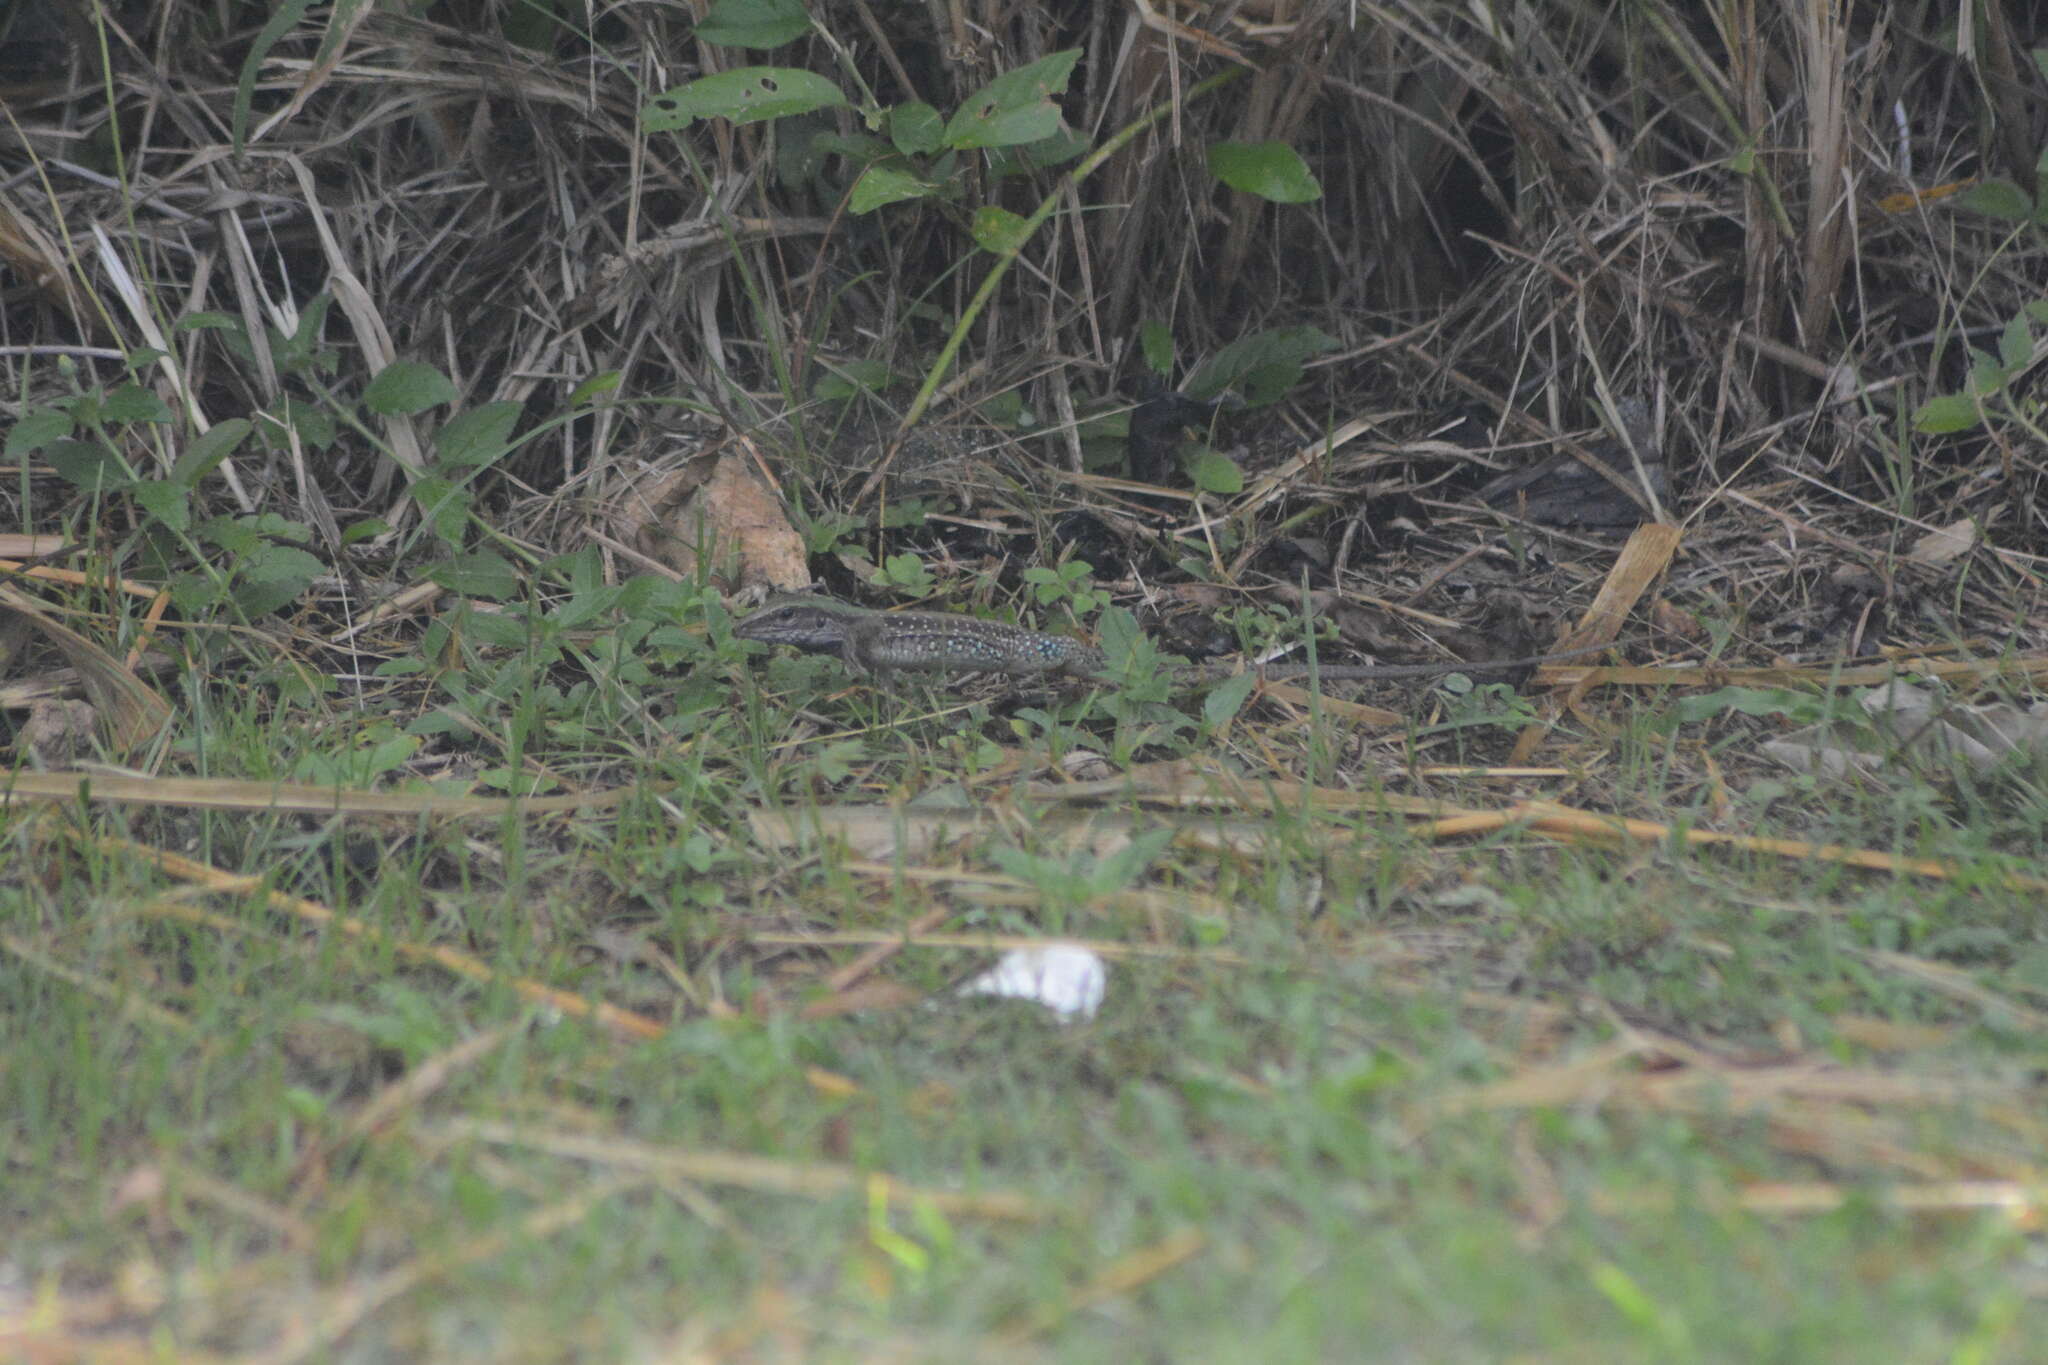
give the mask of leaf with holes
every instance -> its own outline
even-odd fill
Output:
[[[1061,110],[1051,96],[1064,91],[1081,51],[1071,48],[996,78],[963,103],[946,126],[945,143],[956,149],[999,147],[1035,142],[1052,136],[1060,128]]]
[[[701,118],[722,117],[740,125],[849,105],[843,93],[829,80],[799,68],[748,67],[709,76],[655,96],[642,110],[642,129],[652,132],[682,129]]]

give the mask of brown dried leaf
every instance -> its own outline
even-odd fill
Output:
[[[116,657],[82,634],[48,616],[35,600],[11,588],[0,587],[0,620],[23,621],[58,650],[79,675],[92,706],[98,713],[103,740],[110,755],[122,756],[157,735],[173,714],[169,704]]]
[[[683,575],[696,575],[700,561],[709,559],[711,576],[729,591],[764,585],[778,591],[799,591],[810,584],[804,541],[790,524],[778,498],[734,455],[723,455],[707,468],[697,460],[634,494],[632,504],[640,519],[628,530],[632,544]]]
[[[1977,522],[1971,518],[1964,518],[1929,532],[1917,540],[1907,554],[1907,558],[1926,565],[1935,566],[1946,564],[1967,554],[1977,542]]]
[[[45,769],[67,767],[88,747],[97,715],[91,704],[83,701],[40,698],[31,703],[30,715],[18,738],[18,752],[26,753],[40,767]]]

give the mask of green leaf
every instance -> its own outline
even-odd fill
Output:
[[[1729,686],[1701,696],[1679,698],[1673,704],[1673,714],[1679,724],[1693,724],[1727,713],[1786,719],[1799,723],[1807,723],[1817,718],[1824,704],[1815,694],[1784,688],[1760,688]]]
[[[1672,1358],[1686,1358],[1692,1355],[1690,1339],[1682,1316],[1662,1304],[1620,1265],[1603,1261],[1591,1267],[1588,1277],[1595,1288],[1609,1300],[1623,1320],[1633,1327],[1637,1336],[1648,1339],[1656,1347],[1648,1354]]]
[[[942,144],[944,129],[943,119],[935,107],[920,101],[913,101],[895,107],[889,112],[887,125],[890,140],[898,151],[907,155],[928,155],[938,150]]]
[[[1175,347],[1171,329],[1161,322],[1147,322],[1142,325],[1140,335],[1142,355],[1148,367],[1163,378],[1171,375],[1175,357]]]
[[[10,459],[22,458],[70,435],[75,426],[71,413],[57,408],[39,408],[26,413],[11,429],[4,444],[4,456]]]
[[[1322,192],[1319,182],[1299,155],[1284,142],[1271,141],[1258,143],[1221,142],[1208,149],[1208,163],[1212,174],[1230,188],[1255,195],[1275,203],[1303,203],[1320,199]]]
[[[1918,432],[1935,435],[1950,434],[1971,429],[1978,425],[1980,418],[1979,408],[1974,400],[1959,394],[1935,396],[1913,413],[1913,425]]]
[[[301,22],[311,4],[311,0],[283,0],[248,48],[239,73],[231,114],[231,132],[234,157],[239,161],[245,150],[245,141],[255,86],[261,65],[275,44]]]
[[[937,584],[921,559],[911,552],[886,556],[884,562],[874,581],[881,586],[902,588],[923,597]]]
[[[2026,949],[2015,955],[2008,973],[2012,980],[2024,984],[2032,994],[2048,994],[2048,946],[2035,946]]]
[[[190,488],[186,484],[171,482],[144,482],[136,485],[131,491],[131,495],[138,506],[150,517],[174,531],[185,531],[190,523]]]
[[[971,233],[978,246],[996,255],[1013,255],[1029,238],[1029,225],[1022,216],[994,205],[985,205],[974,213],[970,227]]]
[[[1098,635],[1104,652],[1114,662],[1142,654],[1156,658],[1157,651],[1150,638],[1139,627],[1135,617],[1127,608],[1114,607],[1103,613],[1098,623]]]
[[[1249,406],[1261,406],[1277,401],[1300,380],[1304,360],[1337,347],[1337,341],[1312,326],[1264,331],[1228,344],[1205,361],[1183,387],[1184,394],[1197,401],[1205,401],[1234,386],[1240,389]]]
[[[333,447],[340,437],[340,431],[334,413],[327,408],[294,399],[288,400],[287,408],[294,430],[303,444],[323,450]]]
[[[1204,722],[1213,729],[1221,726],[1233,718],[1242,707],[1257,681],[1256,673],[1248,671],[1231,675],[1210,691],[1203,704]]]
[[[500,30],[507,41],[543,60],[552,52],[554,40],[558,32],[569,33],[575,31],[557,12],[567,0],[524,0],[519,4],[501,12]]]
[[[307,302],[300,311],[298,326],[289,338],[267,326],[273,357],[281,374],[294,375],[314,369],[330,368],[331,354],[320,351],[319,342],[326,314],[333,303],[331,294],[323,292]]]
[[[1059,129],[1062,114],[1051,96],[1065,91],[1071,72],[1081,54],[1079,49],[1068,49],[1000,76],[964,102],[946,126],[945,144],[958,150],[1017,145],[1048,138]]]
[[[918,528],[924,526],[932,514],[934,505],[933,499],[899,496],[889,500],[881,511],[879,519],[881,526],[886,529]],[[877,583],[886,583],[886,578],[876,578]]]
[[[238,561],[236,567],[239,580],[233,595],[237,604],[250,616],[266,615],[285,606],[298,598],[326,566],[312,554],[294,547],[263,543]]]
[[[172,327],[173,332],[185,332],[201,330],[219,330],[240,334],[243,330],[243,321],[234,315],[215,311],[203,311],[187,315],[177,320]]]
[[[801,0],[717,0],[707,17],[696,27],[694,36],[707,43],[760,50],[772,49],[792,41],[810,30],[810,22]]]
[[[110,422],[142,422],[166,424],[172,422],[172,413],[165,403],[150,389],[131,383],[125,383],[108,392],[103,409],[103,417]]]
[[[435,443],[441,469],[478,468],[491,465],[514,446],[511,433],[521,411],[521,404],[500,400],[454,416],[436,432]]]
[[[812,112],[818,109],[847,106],[849,102],[835,84],[819,75],[797,68],[751,67],[710,75],[654,97],[642,111],[642,129],[650,132],[682,129],[701,118],[723,117],[738,125]]]
[[[305,543],[312,539],[312,532],[307,525],[276,513],[267,512],[237,519],[251,526],[254,531],[265,537]]]
[[[613,392],[619,389],[622,383],[622,371],[608,370],[596,373],[577,385],[569,395],[568,404],[571,408],[583,406],[599,395]]]
[[[821,780],[835,785],[847,781],[853,774],[853,765],[867,763],[867,751],[859,740],[844,740],[835,742],[815,744],[805,749]]]
[[[461,486],[445,478],[428,475],[415,480],[408,491],[421,508],[424,516],[440,538],[453,544],[459,544],[467,525],[470,503],[468,495]]]
[[[895,375],[884,362],[867,359],[832,362],[821,359],[820,363],[829,366],[829,371],[813,383],[813,395],[820,398],[835,400],[851,397],[858,393],[881,393],[893,382]]]
[[[857,132],[843,135],[833,132],[820,132],[811,138],[812,147],[820,157],[835,156],[845,157],[856,166],[864,167],[897,154],[889,143],[865,133]]]
[[[352,523],[342,530],[340,543],[345,547],[386,534],[392,529],[388,523],[378,518],[370,518]]]
[[[551,580],[566,584],[574,594],[585,594],[612,590],[606,586],[605,560],[595,545],[586,545],[576,550],[544,561],[538,570]]]
[[[202,616],[208,613],[217,605],[220,595],[220,585],[204,573],[190,572],[174,575],[169,580],[173,606],[182,613],[192,616]]]
[[[1089,140],[1075,132],[1062,121],[1056,130],[1049,136],[1017,146],[993,148],[986,153],[988,175],[992,181],[1014,175],[1021,175],[1063,164],[1084,154],[1090,147]]]
[[[1025,406],[1023,394],[1012,388],[993,395],[981,401],[976,408],[982,418],[994,426],[1016,429],[1034,427],[1036,423],[1035,414]]]
[[[2031,331],[2024,316],[2015,316],[2001,333],[1999,354],[2001,363],[2008,372],[2016,372],[2032,362],[2034,346]]]
[[[1958,201],[1963,207],[1984,215],[2008,221],[2023,222],[2031,221],[2034,214],[2034,204],[2017,185],[2002,179],[1991,179],[1972,187],[1959,196]]]
[[[204,522],[198,529],[199,538],[216,546],[232,559],[253,554],[265,542],[254,526],[241,518],[217,517]]]
[[[516,596],[520,590],[519,576],[513,566],[501,556],[490,551],[456,556],[428,569],[428,577],[444,588],[463,595],[493,600],[504,600]]]
[[[232,418],[223,421],[190,443],[175,463],[170,475],[172,481],[188,489],[192,487],[239,446],[252,429],[250,421],[240,418]]]
[[[2010,376],[2006,368],[1991,356],[1972,350],[1975,358],[1966,378],[1963,391],[1966,395],[1974,397],[1987,397],[1998,393],[2003,390]]]
[[[107,489],[124,486],[132,480],[132,474],[116,453],[98,442],[70,439],[63,439],[46,444],[44,458],[59,476],[76,486],[90,490]]]
[[[509,610],[501,612],[464,611],[462,621],[463,634],[470,639],[488,646],[500,648],[521,648],[533,642],[532,626],[524,611]],[[430,577],[461,563],[459,559],[443,565],[429,566],[427,571]]]
[[[411,415],[437,405],[455,401],[459,395],[451,382],[435,367],[420,362],[397,361],[387,366],[376,375],[364,393],[364,404],[372,411],[385,416]]]
[[[531,634],[529,623],[522,617],[508,613],[472,612],[466,615],[464,633],[473,641],[488,646],[506,649],[518,649],[528,645]]]
[[[1229,458],[1213,450],[1203,450],[1191,463],[1189,473],[1196,486],[1203,491],[1223,495],[1235,495],[1243,490],[1243,471]]]
[[[833,135],[825,121],[830,115],[799,116],[784,122],[775,140],[775,161],[777,180],[783,187],[794,190],[809,186],[823,178],[830,152],[822,145],[824,139]]]
[[[576,629],[587,623],[613,616],[618,593],[616,589],[605,589],[600,591],[573,594],[561,603],[551,615],[554,626],[562,630]]]
[[[903,164],[892,158],[891,162],[873,165],[864,170],[852,189],[849,200],[849,210],[857,215],[867,213],[886,204],[931,196],[936,189],[933,185],[903,168]]]

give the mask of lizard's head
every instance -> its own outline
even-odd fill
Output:
[[[847,625],[846,612],[801,599],[788,599],[771,602],[741,620],[733,629],[737,638],[771,644],[785,644],[807,652],[837,652],[843,647]]]

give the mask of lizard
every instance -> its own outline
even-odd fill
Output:
[[[1023,678],[1092,678],[1106,671],[1104,652],[1070,636],[943,612],[920,611],[880,612],[822,597],[799,595],[776,598],[736,623],[736,637],[766,644],[785,644],[807,653],[829,653],[885,681],[894,671],[935,672],[990,671]],[[1494,672],[1533,667],[1612,649],[1603,644],[1520,658],[1414,664],[1317,666],[1316,677],[1333,681],[1419,679],[1459,672]],[[1283,681],[1307,677],[1312,671],[1306,664],[1255,669],[1263,680]],[[1209,665],[1186,670],[1192,681],[1217,681],[1236,671],[1228,665]]]

